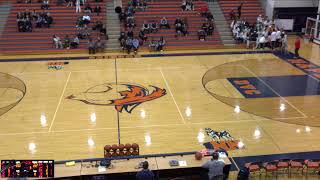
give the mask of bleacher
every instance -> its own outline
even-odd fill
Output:
[[[33,21],[33,32],[18,32],[17,26],[16,17],[17,12],[24,11],[28,8],[31,13],[34,9],[38,12],[43,12],[41,9],[41,3],[35,3],[35,0],[34,0],[32,4],[24,4],[26,3],[17,4],[15,0],[12,0],[13,4],[12,5],[11,11],[8,17],[6,25],[0,39],[0,51],[4,53],[25,53],[62,52],[85,52],[87,49],[87,40],[80,40],[80,46],[76,49],[55,49],[52,42],[52,35],[57,34],[61,38],[62,43],[64,38],[67,33],[72,39],[76,33],[76,21],[78,17],[81,13],[75,13],[75,6],[71,7],[66,7],[66,5],[59,6],[55,5],[57,0],[50,0],[50,9],[43,11],[45,12],[49,12],[53,19],[53,23],[50,28],[36,28]],[[100,19],[101,17],[102,23],[106,21],[105,15],[106,11],[105,1],[97,4],[101,7]],[[91,28],[93,24],[99,17],[93,12],[90,16],[91,18],[91,22],[89,26]],[[97,33],[92,31],[91,35],[92,38],[96,38]],[[97,3],[93,2],[90,4],[93,9]],[[82,7],[82,13],[84,8]]]
[[[241,19],[243,19],[247,21],[251,24],[256,23],[256,21],[257,17],[261,14],[264,15],[264,11],[261,6],[259,0],[248,0],[244,1],[234,0],[219,0],[219,3],[220,7],[222,10],[226,19],[230,22],[230,13],[233,9],[237,16],[238,14],[238,9],[237,9],[240,4],[243,3],[242,10]]]
[[[205,18],[200,16],[199,12],[197,10],[202,6],[207,6],[207,3],[203,1],[194,1],[195,11],[181,11],[181,5],[182,1],[178,0],[170,1],[159,1],[148,2],[146,11],[140,11],[136,12],[134,16],[136,21],[136,25],[137,25],[134,29],[134,35],[137,36],[141,28],[144,21],[148,21],[155,20],[159,24],[161,18],[166,17],[170,25],[170,29],[160,29],[159,32],[146,34],[149,40],[153,38],[155,40],[159,40],[163,36],[166,42],[165,49],[189,49],[193,48],[195,49],[206,48],[210,48],[219,46],[223,46],[218,32],[216,27],[212,36],[207,36],[206,41],[199,41],[197,33],[201,26],[205,22]],[[174,22],[179,16],[182,20],[187,19],[188,30],[189,34],[187,36],[175,37],[176,33],[175,32]],[[128,0],[123,1],[123,7],[126,7],[128,4]],[[145,43],[144,46],[147,47],[149,43]]]

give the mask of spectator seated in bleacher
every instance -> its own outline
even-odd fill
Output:
[[[188,32],[187,33],[187,28],[185,24],[185,22],[184,24],[180,18],[177,18],[175,22],[176,36],[176,37],[183,34],[185,37],[186,35]]]
[[[165,41],[163,37],[161,37],[159,41],[156,43],[155,48],[156,51],[161,51],[162,53],[163,49],[163,48],[166,42]]]
[[[120,35],[118,39],[120,41],[124,39],[126,39],[126,35],[124,31],[122,31],[121,30]]]
[[[132,29],[131,27],[127,33],[127,37],[132,39],[134,36],[134,34]]]
[[[122,10],[119,14],[119,18],[120,22],[124,22],[126,19],[126,13],[123,11]]]
[[[132,38],[128,37],[125,42],[125,49],[126,49],[128,54],[130,54],[132,47],[133,49]]]
[[[203,29],[199,29],[198,32],[198,39],[201,41],[205,41],[206,39],[206,33]]]
[[[208,24],[207,23],[203,23],[201,27],[201,28],[205,33],[206,35],[208,31]]]
[[[56,36],[58,35],[53,35],[53,42],[56,49],[62,49],[63,47],[60,37]]]
[[[40,14],[35,11],[37,10],[33,10],[33,12],[31,14],[32,20],[36,21],[39,15]]]
[[[82,16],[79,16],[76,22],[76,28],[78,29],[79,28],[83,28],[84,27],[84,23],[83,18]]]
[[[125,50],[126,44],[126,38],[124,38],[120,40],[120,46],[123,51]]]
[[[79,28],[77,30],[77,35],[79,39],[89,39],[90,37],[90,31],[88,27],[87,26],[83,26],[85,27]]]
[[[150,24],[149,25],[149,26],[151,30],[152,33],[153,31],[153,33],[158,31],[158,26],[155,20],[152,20]]]
[[[137,54],[138,49],[140,44],[139,45],[139,40],[135,38],[132,40],[132,47],[135,54]]]
[[[41,9],[43,9],[48,10],[49,8],[49,0],[43,0],[41,5]]]
[[[126,11],[126,16],[133,16],[135,12],[134,9],[135,8],[131,5],[129,5],[126,9],[125,13]]]
[[[155,51],[155,49],[157,42],[153,39],[152,38],[149,42],[149,47],[150,51]]]
[[[98,14],[97,15],[98,17],[101,12],[101,7],[97,4],[94,9],[94,13]]]
[[[91,22],[91,17],[87,14],[85,14],[82,18],[84,24],[87,25]]]
[[[162,27],[167,28],[165,29],[170,29],[170,26],[167,19],[165,18],[167,17],[163,17],[160,21],[160,29],[162,29]]]
[[[32,32],[32,23],[30,19],[28,18],[24,19],[20,19],[17,21],[18,29],[19,32]]]
[[[201,27],[202,31],[203,29],[206,35],[207,36],[212,35],[213,31],[214,31],[214,27],[212,22],[210,23],[203,23]]]
[[[211,36],[212,35],[214,31],[214,27],[213,23],[209,23],[207,33],[208,36]]]
[[[138,2],[137,0],[137,5],[136,9],[139,11],[145,11],[147,7],[147,4],[145,0],[139,0]]]
[[[44,14],[44,18],[47,22],[47,27],[49,28],[52,23],[53,23],[53,19],[49,12],[45,13]]]
[[[91,39],[89,39],[88,44],[89,55],[90,54],[95,54],[96,50],[95,52],[96,48],[95,50],[95,44],[93,40]]]
[[[41,28],[44,27],[49,28],[52,23],[53,23],[53,19],[50,15],[50,13],[42,13],[38,15],[36,22],[36,26],[37,28]]]
[[[207,21],[209,22],[213,22],[214,19],[212,13],[210,12],[208,12],[206,16]]]
[[[16,22],[17,20],[17,27],[19,32],[32,32],[32,18],[31,13],[27,10],[24,12],[18,12],[16,18],[17,16]]]
[[[65,1],[67,5],[67,7],[73,7],[71,6],[75,5],[74,1],[72,0],[65,0]]]
[[[186,0],[188,1],[184,0],[183,1],[181,7],[183,11],[193,11],[194,9],[194,5],[192,1],[193,0]]]
[[[89,3],[87,3],[84,9],[85,14],[86,13],[90,13],[88,14],[92,13],[93,10],[92,9]]]
[[[134,28],[136,26],[135,22],[135,18],[132,16],[127,16],[126,21],[126,27],[130,28]]]
[[[107,30],[105,26],[106,25],[103,25],[99,32],[100,32],[99,36],[104,37],[105,40],[108,40]]]
[[[70,49],[71,40],[70,39],[68,35],[66,35],[64,39],[63,48],[66,49]]]
[[[103,24],[100,18],[95,22],[95,23],[92,28],[92,30],[95,30],[99,31],[103,28]]]
[[[150,24],[145,21],[144,22],[142,26],[142,28],[143,32],[148,33],[150,33],[151,29]]]
[[[79,46],[80,42],[78,36],[76,35],[71,43],[70,42],[70,47],[73,49],[75,49]]]
[[[102,41],[100,37],[98,37],[95,43],[95,52],[104,52],[105,46],[105,44],[103,40]]]
[[[143,42],[147,40],[147,37],[144,32],[142,28],[141,31],[139,33],[139,37],[142,41]]]

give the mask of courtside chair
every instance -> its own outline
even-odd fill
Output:
[[[293,159],[289,161],[290,166],[289,177],[291,177],[291,176],[293,172],[293,171],[299,174],[303,175],[304,165],[304,160],[302,159]]]
[[[289,172],[290,164],[289,166],[290,160],[291,159],[278,159],[280,160],[275,160],[277,168],[278,168],[277,174],[279,175],[280,174],[284,174],[288,175],[289,178]]]
[[[306,170],[305,172],[307,177],[309,173],[313,174],[317,174],[315,173],[319,172],[320,168],[320,160],[317,159],[317,160],[308,159],[304,161],[305,166]]]
[[[262,162],[250,162],[248,163],[245,164],[246,169],[247,167],[250,173],[250,176],[254,176],[258,174],[259,176],[260,177],[261,177],[261,173],[263,169]]]
[[[263,167],[265,171],[265,176],[267,179],[268,174],[271,174],[272,178],[276,177],[277,179],[277,173],[278,169],[277,166],[277,162],[273,161],[269,162],[267,162],[263,163]]]

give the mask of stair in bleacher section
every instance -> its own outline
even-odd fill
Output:
[[[137,36],[139,32],[142,27],[144,21],[156,20],[158,25],[162,17],[166,17],[170,25],[171,29],[159,29],[159,32],[146,34],[148,36],[148,40],[154,39],[155,40],[159,40],[162,36],[166,42],[165,49],[195,49],[206,48],[206,49],[218,47],[223,47],[223,45],[216,27],[212,36],[207,36],[206,41],[199,41],[197,33],[201,26],[205,22],[205,18],[201,17],[199,13],[200,6],[207,6],[207,2],[203,1],[194,1],[195,11],[182,11],[181,6],[181,1],[179,0],[168,1],[158,0],[159,1],[148,2],[146,11],[140,11],[136,12],[134,16],[136,21],[136,26],[134,29],[134,35]],[[179,16],[183,21],[186,20],[189,34],[186,36],[176,37],[174,22]],[[123,0],[123,7],[126,7],[128,3],[128,0]],[[144,47],[148,47],[148,42],[144,43]]]
[[[222,41],[225,46],[232,46],[236,45],[230,29],[230,27],[224,16],[223,12],[222,12],[218,2],[216,1],[208,1],[208,4],[209,10],[212,14],[214,18],[215,24],[220,35]]]
[[[262,8],[259,0],[247,0],[243,1],[235,0],[219,0],[219,5],[222,10],[224,15],[228,22],[230,22],[230,13],[233,9],[237,16],[238,14],[238,8],[241,3],[243,3],[241,14],[241,19],[243,19],[252,24],[256,23],[256,20],[257,18],[260,14],[263,15],[265,14],[263,8]]]
[[[107,50],[118,50],[120,49],[120,45],[118,39],[119,39],[120,31],[120,22],[118,16],[118,15],[115,11],[115,5],[113,0],[107,0],[106,8],[107,10],[106,16],[107,20],[107,24],[106,24],[108,36],[109,38],[107,41]]]
[[[24,3],[18,4],[13,1],[11,9],[7,19],[6,24],[1,37],[0,38],[0,52],[7,53],[31,53],[54,52],[59,52],[63,53],[72,52],[83,52],[87,51],[87,40],[80,40],[80,46],[76,49],[55,49],[52,40],[52,36],[55,34],[59,36],[63,42],[65,35],[69,35],[69,37],[73,39],[76,33],[76,21],[79,16],[84,14],[83,13],[75,13],[75,6],[70,7],[66,7],[66,5],[58,6],[56,4],[57,0],[50,0],[50,9],[45,11],[41,10],[41,4],[39,3],[26,4]],[[26,10],[27,8],[31,13],[34,9],[38,12],[49,12],[53,19],[53,24],[48,28],[35,28],[35,22],[33,21],[33,32],[18,32],[17,26],[16,17],[17,12],[21,12]],[[99,16],[95,13],[91,13],[91,22],[88,27],[91,28],[96,20],[100,18],[102,22],[106,22],[106,9],[105,2],[98,3],[91,2],[90,4],[93,9],[97,3],[101,7],[101,12]],[[95,39],[99,33],[95,31],[91,31],[91,38]],[[82,5],[82,12],[84,7]]]
[[[6,23],[8,15],[9,15],[11,7],[11,3],[9,2],[1,2],[0,5],[0,37],[1,35]]]

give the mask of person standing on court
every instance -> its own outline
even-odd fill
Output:
[[[300,38],[298,34],[296,37],[295,44],[295,57],[297,58],[301,57],[299,55],[299,51],[301,44]]]
[[[150,169],[149,171],[149,166],[148,161],[144,161],[143,163],[142,161],[142,167],[143,169],[136,174],[136,180],[155,180],[155,176],[153,172]]]
[[[76,13],[80,13],[81,11],[81,5],[80,0],[76,0]]]
[[[207,169],[209,170],[208,174],[209,178],[209,180],[223,180],[224,176],[223,173],[223,169],[225,165],[226,164],[222,161],[219,161],[218,158],[219,158],[219,154],[215,152],[212,155],[212,159],[208,161],[202,165],[202,168]]]
[[[242,9],[243,3],[241,3],[238,7],[238,19],[242,18],[241,17]]]

